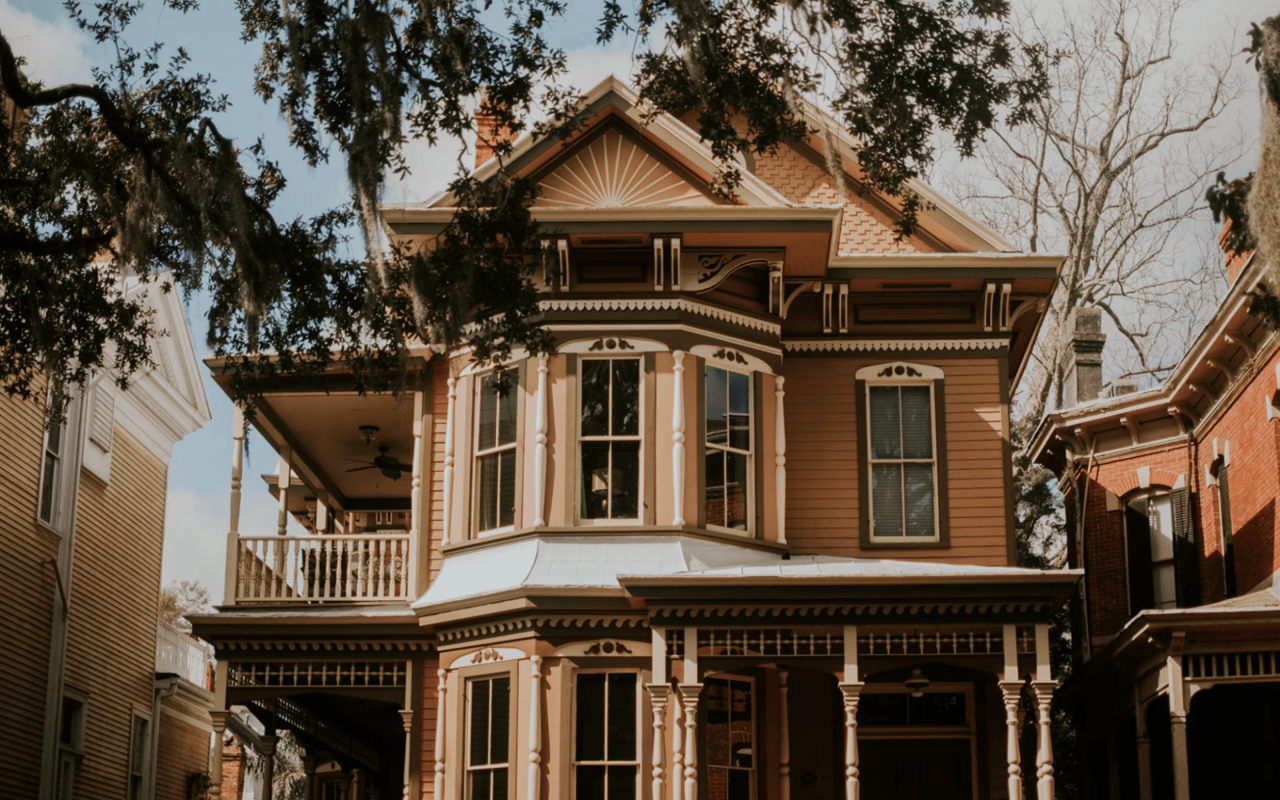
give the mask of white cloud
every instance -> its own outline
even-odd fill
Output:
[[[48,22],[30,13],[19,10],[7,0],[0,0],[0,28],[16,55],[26,58],[25,72],[30,79],[42,82],[46,87],[68,83],[86,83],[92,81],[91,62],[87,49],[91,46],[90,40],[68,19],[61,17],[56,22]]]

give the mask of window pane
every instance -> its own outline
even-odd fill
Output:
[[[479,482],[478,517],[478,530],[483,531],[492,530],[499,526],[497,522],[499,455],[495,453],[480,457],[479,462],[480,469]]]
[[[493,800],[505,800],[508,796],[508,772],[507,768],[499,768],[492,770],[492,795]]]
[[[517,389],[513,380],[506,394],[498,397],[498,437],[497,444],[509,444],[515,442],[516,436],[517,412],[518,402]]]
[[[1154,565],[1154,601],[1157,608],[1177,608],[1176,592],[1177,588],[1175,566],[1172,560]]]
[[[725,456],[726,473],[725,478],[725,523],[727,527],[744,530],[747,528],[747,494],[748,482],[752,479],[747,473],[747,455],[727,452]]]
[[[509,711],[510,697],[510,679],[505,677],[492,679],[492,712],[490,753],[491,757],[491,763],[504,763],[508,760]],[[495,773],[495,792],[497,778]],[[505,796],[505,788],[502,794]]]
[[[729,406],[728,410],[730,414],[749,414],[750,386],[750,376],[740,373],[733,372],[728,374],[729,392]]]
[[[48,432],[48,437],[47,450],[55,455],[60,454],[60,447],[61,435],[63,431],[63,425],[59,424],[52,427]]]
[[[870,404],[870,435],[871,455],[872,459],[901,458],[900,432],[899,387],[893,386],[873,386],[869,388]]]
[[[706,757],[708,765],[729,765],[731,740],[729,706],[730,706],[728,681],[707,678],[704,692],[706,707],[706,731],[705,735]]]
[[[474,800],[489,800],[492,796],[491,775],[490,771],[485,770],[471,773],[471,790],[470,797]]]
[[[1174,558],[1172,508],[1169,495],[1149,498],[1147,512],[1151,530],[1151,556],[1153,561],[1164,561]]]
[[[630,436],[639,435],[639,385],[640,361],[631,359],[611,361],[613,368],[612,435]]]
[[[605,791],[605,781],[606,767],[598,765],[590,766],[576,766],[576,800],[606,800]]]
[[[609,486],[608,463],[610,442],[581,442],[583,487],[581,517],[590,519],[606,518],[608,514],[608,494]]]
[[[636,778],[637,768],[630,766],[611,766],[607,768],[608,782],[608,789],[607,796],[608,800],[635,800],[636,794]]]
[[[581,391],[582,436],[601,436],[609,434],[607,412],[609,393],[609,360],[592,359],[581,361],[582,386]]]
[[[930,388],[926,386],[903,386],[901,390],[902,436],[903,459],[929,459],[933,457],[932,443],[933,433],[932,428]]]
[[[729,419],[729,446],[741,450],[747,451],[751,450],[750,433],[750,416],[746,414],[730,414]]]
[[[908,463],[903,465],[905,479],[906,507],[906,536],[930,537],[934,535],[934,505],[933,464]]]
[[[473,681],[471,685],[470,734],[470,763],[474,765],[489,764],[487,741],[490,713],[490,681]]]
[[[725,451],[717,450],[708,450],[705,455],[705,465],[706,481],[704,505],[707,525],[723,526],[726,524],[725,501],[726,497],[724,484],[725,474]]]
[[[515,451],[513,447],[498,454],[500,465],[498,520],[499,526],[508,526],[514,524],[515,489]]]
[[[477,449],[482,450],[490,449],[495,445],[496,421],[498,397],[494,389],[494,379],[490,376],[486,376],[482,381],[480,393],[480,402]]]
[[[728,775],[727,800],[751,800],[750,786],[751,782],[751,772],[743,770],[729,770]]]
[[[961,693],[947,692],[943,693],[927,693],[918,698],[908,696],[909,723],[915,726],[963,725],[967,723],[965,695]]]
[[[908,724],[908,694],[884,694],[874,693],[863,695],[859,701],[857,719],[859,725],[874,726],[904,726]]]
[[[55,456],[45,453],[44,468],[41,487],[40,506],[40,518],[47,522],[52,522],[52,510],[54,498],[54,487],[58,460]]]
[[[612,761],[624,761],[635,760],[636,752],[636,675],[632,673],[609,673],[608,678],[608,734],[608,759]],[[610,776],[610,795],[613,796],[613,772]]]
[[[902,464],[872,464],[872,474],[873,536],[900,536],[903,531],[902,506]]]
[[[727,392],[728,373],[724,370],[708,367],[706,373],[705,419],[706,429],[706,442],[713,444],[726,444],[728,440],[727,429],[727,409],[728,405]]]
[[[581,674],[577,675],[576,708],[576,761],[600,761],[604,758],[605,708],[605,674]]]
[[[618,519],[638,518],[639,453],[640,443],[636,441],[612,442],[613,463],[611,481],[611,518]]]

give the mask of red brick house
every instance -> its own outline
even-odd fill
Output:
[[[1262,260],[1254,254],[1229,251],[1226,265],[1230,287],[1215,314],[1163,386],[1145,391],[1101,390],[1101,323],[1097,310],[1083,309],[1074,317],[1076,361],[1068,389],[1069,407],[1045,417],[1032,443],[1037,460],[1059,473],[1067,508],[1070,563],[1085,570],[1076,617],[1077,670],[1063,693],[1075,705],[1088,759],[1088,796],[1096,798],[1179,798],[1219,796],[1278,796],[1280,776],[1272,762],[1280,720],[1280,554],[1276,544],[1276,503],[1280,493],[1280,337],[1248,309],[1263,280]]]

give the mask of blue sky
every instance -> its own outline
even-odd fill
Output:
[[[257,44],[241,42],[239,21],[232,0],[207,0],[199,11],[183,15],[154,0],[140,13],[131,31],[131,41],[139,48],[155,41],[186,47],[195,70],[212,74],[234,106],[218,123],[223,133],[247,145],[262,135],[270,157],[279,160],[290,183],[279,206],[285,216],[310,214],[344,201],[348,193],[343,168],[336,162],[310,170],[288,148],[285,128],[274,105],[266,105],[252,93],[253,68],[259,53]],[[217,602],[222,594],[228,510],[231,403],[206,376],[206,388],[214,419],[176,445],[170,469],[163,580],[196,579],[207,585]],[[0,0],[0,27],[18,54],[27,57],[29,74],[50,84],[89,80],[89,67],[110,57],[105,48],[95,45],[68,22],[60,0]],[[555,43],[569,52],[570,82],[587,89],[611,72],[624,78],[629,68],[629,41],[603,49],[594,44],[599,0],[573,1],[568,17],[557,24]],[[1248,21],[1275,14],[1274,0],[1237,0],[1229,4],[1202,2],[1192,9],[1182,24],[1189,38],[1242,37]],[[459,145],[437,148],[411,147],[408,153],[414,173],[407,181],[387,187],[384,200],[395,202],[424,200],[443,188],[452,171]],[[275,471],[276,454],[259,439],[252,442],[245,474],[241,532],[270,532],[276,528],[275,508],[259,474]],[[198,294],[186,309],[199,357],[205,356],[206,305]]]

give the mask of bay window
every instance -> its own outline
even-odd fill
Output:
[[[706,370],[705,391],[705,484],[704,507],[707,526],[742,531],[748,530],[752,506],[752,445],[751,380],[749,375],[708,366]]]
[[[509,795],[509,752],[511,700],[510,676],[468,680],[467,685],[467,728],[466,799],[471,800],[501,800]]]
[[[641,437],[641,363],[639,358],[589,358],[581,360],[580,377],[581,392],[579,440],[581,493],[580,517],[584,519],[638,521],[640,516]]]
[[[476,427],[475,462],[477,533],[483,535],[514,527],[516,486],[517,393],[514,388],[502,390],[495,376],[489,374],[479,381],[478,414]]]
[[[637,797],[639,768],[638,721],[638,680],[636,672],[580,672],[575,676],[574,709],[574,783],[576,800],[633,800]]]

